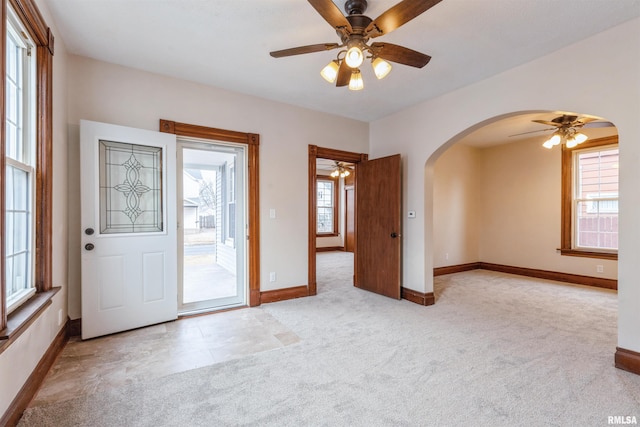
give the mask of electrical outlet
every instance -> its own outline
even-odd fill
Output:
[[[597,265],[596,268],[597,273],[602,273],[604,272],[604,268],[603,265]]]
[[[447,253],[445,253],[445,260],[448,260],[449,258],[449,254]]]
[[[269,281],[272,282],[276,282],[276,272],[270,272],[269,275]]]

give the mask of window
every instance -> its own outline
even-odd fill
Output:
[[[561,252],[566,255],[588,256],[617,259],[618,239],[618,178],[619,158],[617,137],[594,140],[575,149],[563,148],[563,168],[569,168],[563,174],[563,237]]]
[[[35,188],[35,64],[34,43],[28,36],[12,10],[8,8],[6,43],[6,51],[5,146],[5,269],[6,303],[7,313],[11,312],[35,293],[34,274],[34,247],[35,226],[33,213]]]
[[[338,195],[336,189],[338,180],[323,176],[317,178],[317,235],[338,235],[337,225],[338,227],[337,215]]]
[[[51,285],[52,203],[52,78],[54,38],[39,12],[34,0],[11,0],[0,5],[0,19],[5,38],[2,48],[5,59],[5,82],[2,93],[5,131],[4,138],[0,139],[0,245],[2,252],[0,259],[0,352],[29,324],[28,320],[41,311],[56,291]]]

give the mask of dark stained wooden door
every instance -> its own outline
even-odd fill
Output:
[[[356,287],[397,299],[401,297],[401,190],[401,158],[399,154],[387,157],[360,162],[357,167],[356,202],[356,228],[357,232],[356,271]]]

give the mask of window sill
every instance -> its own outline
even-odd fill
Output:
[[[614,260],[618,260],[618,254],[609,252],[597,252],[580,250],[570,249],[558,249],[562,255],[569,256],[584,257],[602,259]]]
[[[327,233],[318,233],[317,232],[316,237],[336,237],[340,235],[339,233],[335,232],[331,233],[331,232]]]
[[[48,291],[39,293],[35,295],[9,315],[7,321],[7,327],[0,332],[0,354],[24,332],[28,329],[28,328],[44,311],[48,306],[52,304],[52,298],[61,288],[57,287]]]

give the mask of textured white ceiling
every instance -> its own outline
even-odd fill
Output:
[[[305,0],[44,0],[53,15],[62,39],[71,53],[321,111],[365,121],[371,121],[425,100],[475,82],[541,56],[640,15],[640,0],[444,0],[423,14],[395,31],[376,40],[399,44],[432,56],[431,62],[423,70],[396,64],[387,79],[377,81],[369,67],[363,67],[365,90],[358,92],[333,87],[320,77],[319,70],[335,57],[332,51],[275,59],[269,56],[270,51],[303,45],[339,41],[334,31]],[[370,0],[366,14],[374,19],[398,0]],[[344,2],[336,2],[342,10]]]

